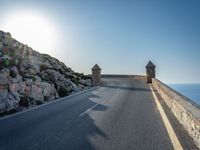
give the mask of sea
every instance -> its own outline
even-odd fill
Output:
[[[187,97],[194,102],[200,105],[200,83],[198,84],[168,84],[168,86],[172,88],[181,94]]]

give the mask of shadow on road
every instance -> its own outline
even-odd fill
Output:
[[[53,150],[57,149],[60,150],[91,150],[95,149],[94,143],[91,142],[92,137],[98,137],[106,139],[108,138],[106,134],[95,124],[95,120],[91,116],[92,111],[105,111],[109,108],[97,102],[102,99],[98,95],[90,93],[88,93],[75,96],[69,99],[59,101],[55,103],[50,104],[46,106],[38,108],[28,112],[6,120],[1,122],[0,135],[0,150],[4,150],[11,149],[19,150],[23,149],[30,150],[34,149],[41,150],[46,150],[44,149]],[[88,112],[81,116],[79,115],[86,111],[97,103],[98,105]],[[90,99],[95,98],[96,103]]]
[[[147,88],[141,88],[129,87],[115,86],[103,85],[102,87],[112,88],[125,90],[136,91],[150,92],[151,92],[151,90]]]
[[[97,103],[89,99],[93,98],[97,99],[101,99],[102,98],[97,95],[93,94],[86,99],[84,99],[85,103],[89,104],[91,106],[98,104],[97,106],[91,109],[91,112],[86,113],[82,116],[72,121],[69,127],[62,131],[63,135],[62,138],[63,136],[62,140],[59,145],[56,146],[59,146],[54,148],[58,149],[62,149],[79,150],[83,150],[81,149],[88,150],[94,150],[96,149],[94,144],[91,140],[91,139],[99,137],[101,138],[108,139],[107,135],[95,124],[95,120],[92,118],[91,117],[90,113],[92,113],[92,111],[105,111],[109,108],[107,106]]]

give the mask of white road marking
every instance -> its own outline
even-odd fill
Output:
[[[152,93],[156,103],[162,119],[167,130],[169,137],[174,148],[174,150],[183,150],[183,148],[180,143],[174,131],[174,130],[171,125],[161,105],[156,95],[151,86],[150,86]]]
[[[39,148],[39,144],[38,143],[34,143],[34,144],[30,146],[27,150],[35,150]]]
[[[68,96],[53,100],[43,104],[30,108],[28,108],[28,109],[17,112],[16,113],[1,117],[0,120],[0,121],[6,119],[11,118],[24,113],[37,109],[41,107],[47,106],[47,105],[58,102],[62,100],[71,99],[69,98],[85,93],[96,89],[99,87],[95,87],[88,89],[75,93]]]
[[[99,104],[96,104],[94,105],[79,115],[79,117],[81,117],[88,112],[98,105]]]

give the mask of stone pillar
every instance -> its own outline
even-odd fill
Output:
[[[152,83],[152,78],[155,78],[155,67],[156,67],[150,60],[146,66],[146,75],[147,83]]]
[[[92,85],[95,86],[99,86],[101,83],[101,69],[97,64],[93,66],[95,67],[92,68]]]

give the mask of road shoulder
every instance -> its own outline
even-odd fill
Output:
[[[0,121],[5,119],[13,117],[27,112],[30,111],[37,109],[41,107],[44,107],[51,104],[64,100],[69,99],[72,97],[88,92],[92,91],[98,88],[99,87],[91,87],[93,88],[86,89],[82,91],[77,92],[70,95],[64,97],[60,97],[60,98],[49,101],[46,102],[40,105],[38,105],[24,109],[20,111],[15,111],[17,112],[10,113],[0,116]]]
[[[189,135],[187,132],[178,121],[175,117],[174,115],[164,101],[158,92],[154,89],[153,89],[165,113],[171,125],[174,130],[179,141],[183,148],[184,149],[186,149],[199,150],[195,144],[193,140]]]

